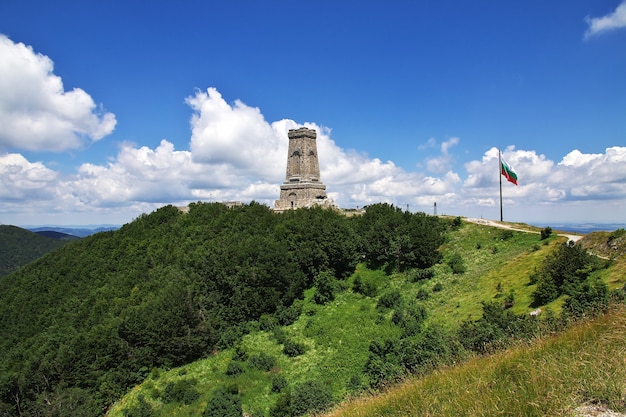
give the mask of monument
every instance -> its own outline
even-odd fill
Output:
[[[303,128],[289,130],[288,135],[289,139],[287,165],[285,182],[281,186],[280,198],[275,201],[274,210],[282,211],[317,205],[332,205],[326,194],[326,187],[320,180],[320,172],[316,140],[316,130]]]

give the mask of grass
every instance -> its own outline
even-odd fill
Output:
[[[331,413],[327,417],[405,416],[409,415],[430,416],[570,416],[578,406],[590,403],[604,405],[616,411],[626,411],[626,307],[621,305],[598,319],[579,324],[560,335],[536,342],[528,346],[521,346],[487,357],[477,357],[461,365],[437,371],[421,379],[410,379],[381,395],[356,399],[343,404]]]
[[[553,249],[566,239],[555,236],[541,242],[538,235],[520,232],[504,232],[500,229],[465,222],[440,249],[445,261],[435,266],[435,277],[424,281],[411,283],[410,274],[399,273],[388,275],[359,265],[354,275],[343,284],[347,290],[338,293],[336,299],[323,307],[312,302],[312,289],[306,292],[301,316],[294,324],[281,328],[288,338],[306,347],[304,354],[291,359],[282,353],[282,347],[270,331],[255,331],[243,338],[242,347],[250,355],[262,352],[276,358],[276,364],[268,373],[253,369],[244,363],[245,372],[231,378],[224,373],[235,350],[229,349],[214,353],[206,358],[182,367],[166,371],[156,371],[142,384],[134,389],[112,407],[108,413],[110,417],[123,417],[123,410],[137,404],[140,395],[150,403],[154,416],[177,415],[201,415],[213,390],[220,385],[236,384],[242,397],[243,411],[255,416],[265,415],[279,395],[270,391],[272,378],[279,373],[292,385],[309,380],[320,380],[332,388],[334,398],[340,400],[350,396],[349,382],[352,377],[361,377],[371,341],[398,337],[399,328],[390,323],[391,311],[380,311],[375,307],[379,296],[392,289],[400,291],[405,301],[415,300],[421,288],[429,297],[421,301],[428,311],[427,323],[435,323],[451,331],[455,330],[463,320],[480,318],[483,301],[501,300],[513,290],[515,297],[513,311],[517,314],[529,313],[534,286],[529,284],[529,276]],[[436,400],[441,403],[431,415],[437,414],[436,410],[454,409],[457,395],[469,402],[476,392],[465,392],[462,385],[453,383],[455,378],[465,378],[463,385],[479,384],[477,390],[486,388],[504,398],[484,404],[485,410],[503,406],[498,402],[513,394],[491,385],[491,380],[472,380],[471,373],[454,375],[460,370],[439,371],[421,382],[412,381],[396,389],[406,389],[407,384],[422,384],[420,390],[447,393]],[[200,397],[191,404],[163,403],[162,394],[167,384],[180,379],[194,380]],[[601,270],[602,278],[618,286],[626,281],[626,262],[615,260],[610,269]],[[373,283],[377,289],[377,297],[370,297],[349,290],[357,275],[363,283]],[[510,374],[525,379],[540,378],[503,365],[492,372],[505,378]],[[467,271],[462,274],[455,274],[445,262],[455,254],[461,255]],[[485,358],[475,358],[465,366],[475,366],[476,373],[491,366]],[[418,397],[399,400],[416,409],[421,408]],[[450,371],[448,382],[429,379]],[[547,306],[556,312],[561,308],[562,298]],[[531,386],[517,387],[517,393],[533,390]],[[483,411],[474,409],[477,416]],[[392,410],[397,406],[385,406]]]

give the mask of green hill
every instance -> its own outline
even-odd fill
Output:
[[[622,304],[593,320],[580,322],[560,335],[541,338],[529,345],[525,344],[487,357],[476,357],[458,366],[447,368],[423,378],[412,378],[380,395],[367,396],[344,403],[327,415],[332,417],[417,416],[520,416],[624,416],[616,411],[626,412],[626,376],[624,340],[626,340],[626,306]]]
[[[41,235],[15,226],[5,225],[0,225],[0,277],[9,274],[21,266],[25,265],[39,258],[49,252],[59,248],[64,245],[67,241]]]
[[[491,349],[506,346],[508,338],[496,336],[498,331],[510,331],[513,340],[524,340],[525,331],[530,338],[565,327],[566,318],[555,319],[567,297],[563,296],[542,307],[544,320],[536,320],[528,314],[539,306],[533,305],[533,294],[538,285],[531,284],[532,276],[566,242],[565,237],[538,241],[540,236],[466,223],[448,234],[446,241],[440,248],[443,261],[426,270],[411,270],[387,274],[380,270],[372,270],[361,264],[347,281],[341,285],[334,300],[322,306],[314,302],[314,290],[307,291],[301,306],[302,313],[293,324],[281,326],[276,323],[257,323],[235,348],[216,351],[213,356],[183,367],[155,372],[111,409],[108,416],[132,415],[142,410],[156,416],[175,415],[201,415],[215,400],[218,387],[236,387],[233,396],[241,401],[243,413],[252,416],[300,415],[285,404],[300,404],[299,411],[310,410],[368,392],[406,378],[408,370],[415,375],[426,375],[435,368],[464,362],[475,354],[459,340],[459,334],[472,335],[471,329],[479,329],[485,306],[489,306],[497,320],[512,320],[500,329],[489,323],[484,328],[494,337]],[[251,360],[259,355],[269,355],[271,366],[265,370],[256,368]],[[292,342],[302,346],[302,352],[294,357],[284,351]],[[408,413],[402,407],[396,415],[422,415],[418,409]],[[608,274],[614,266],[597,268],[596,275]],[[460,258],[464,272],[455,272],[455,260]],[[623,287],[626,276],[612,283]],[[345,415],[361,415],[361,408]],[[178,397],[167,394],[178,389],[180,393]],[[508,302],[514,305],[505,310],[503,306]],[[411,403],[410,397],[397,401]],[[377,411],[367,415],[387,415]],[[184,393],[192,394],[184,401]]]
[[[347,217],[335,211],[316,208],[278,214],[257,203],[230,208],[221,204],[192,204],[186,214],[171,205],[139,218],[116,231],[102,233],[73,242],[0,280],[0,414],[30,416],[48,415],[111,416],[211,415],[218,409],[235,409],[256,416],[298,415],[323,409],[346,398],[387,387],[411,375],[425,375],[438,368],[536,336],[541,331],[564,328],[569,318],[607,307],[607,281],[615,289],[625,282],[611,273],[620,263],[600,261],[555,236],[541,241],[538,235],[504,230],[419,213],[413,214],[385,204],[370,206],[364,215]],[[538,317],[527,314],[539,306],[544,312]]]

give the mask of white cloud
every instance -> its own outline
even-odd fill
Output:
[[[59,151],[78,148],[89,138],[94,141],[100,140],[114,130],[116,123],[115,116],[98,108],[91,97],[83,89],[77,88],[65,92],[61,78],[53,73],[53,61],[45,55],[35,53],[32,48],[21,43],[15,43],[0,33],[0,147],[40,151],[40,150]]]
[[[453,159],[449,152],[450,148],[458,144],[460,140],[458,137],[453,137],[448,140],[441,143],[440,149],[441,151],[441,155],[436,157],[428,158],[426,161],[426,166],[429,171],[437,174],[441,174],[449,171],[452,167]],[[431,143],[431,140],[428,141]]]
[[[586,39],[599,34],[621,28],[626,28],[626,1],[622,1],[613,12],[601,17],[594,18],[586,17],[586,21],[588,26],[584,36]]]
[[[465,172],[454,172],[449,150],[461,140],[455,137],[440,144],[441,158],[448,156],[450,169],[434,175],[419,171],[409,172],[393,163],[340,147],[331,136],[331,130],[308,122],[302,124],[286,119],[269,123],[258,110],[239,101],[229,105],[214,88],[204,92],[198,92],[187,100],[192,110],[190,150],[177,150],[165,139],[154,149],[124,142],[116,156],[104,165],[85,163],[72,175],[61,174],[38,162],[31,162],[18,153],[0,155],[0,215],[20,219],[30,213],[63,213],[72,218],[116,218],[117,223],[127,222],[143,212],[149,212],[164,204],[182,205],[194,201],[258,201],[272,207],[280,192],[280,184],[284,181],[289,129],[305,126],[317,130],[322,181],[327,185],[328,195],[341,207],[356,207],[378,202],[387,202],[416,211],[432,212],[435,202],[440,214],[498,217],[500,175],[497,148],[488,149],[481,158],[464,163]],[[611,147],[600,153],[583,153],[575,149],[556,162],[533,150],[519,150],[512,146],[503,151],[503,157],[516,168],[519,178],[519,187],[504,181],[503,189],[506,219],[524,221],[579,217],[588,221],[596,215],[599,201],[609,208],[616,219],[626,210],[626,147]],[[21,225],[34,223],[19,219]]]
[[[10,201],[25,203],[29,200],[52,200],[55,196],[54,187],[58,179],[58,174],[40,162],[30,162],[20,154],[10,153],[11,154],[0,155],[0,200],[5,202]]]

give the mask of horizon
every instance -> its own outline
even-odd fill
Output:
[[[62,1],[61,6],[40,0],[0,3],[0,224],[124,224],[163,205],[186,205],[192,202],[254,201],[273,206],[285,177],[289,129],[304,127],[316,129],[321,178],[330,199],[343,208],[355,208],[381,201],[431,214],[434,203],[441,214],[499,218],[499,150],[518,176],[518,185],[502,181],[504,220],[523,223],[553,222],[621,224],[626,223],[626,60],[626,0],[574,0],[566,4],[527,2],[516,4],[486,1],[481,7],[459,0],[443,3],[424,1],[388,5],[373,1],[319,2],[313,6],[281,0],[267,5],[249,0],[236,4],[186,4],[123,2],[117,0],[104,4]]]

